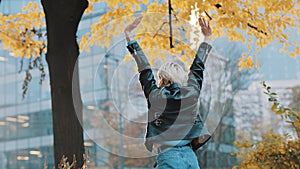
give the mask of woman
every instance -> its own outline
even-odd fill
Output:
[[[158,85],[157,85],[149,63],[145,55],[137,42],[130,37],[130,32],[140,24],[142,17],[138,17],[130,24],[126,27],[124,32],[128,43],[127,48],[134,58],[137,64],[140,75],[139,79],[143,89],[148,105],[148,121],[145,145],[148,150],[152,151],[153,147],[158,150],[157,163],[157,169],[182,169],[199,168],[198,162],[194,151],[202,145],[198,143],[200,134],[203,127],[203,123],[197,112],[197,102],[200,95],[200,91],[202,87],[204,64],[202,61],[208,54],[211,49],[211,45],[209,45],[211,38],[211,29],[209,23],[203,18],[199,18],[199,22],[204,38],[204,42],[202,42],[198,50],[191,66],[186,85],[184,85],[184,75],[185,73],[181,66],[175,63],[169,62],[162,65],[157,73],[158,79]]]

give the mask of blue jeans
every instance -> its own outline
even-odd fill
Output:
[[[198,163],[197,158],[195,154],[190,146],[184,146],[182,147],[176,147],[168,148],[161,152],[157,157],[157,169],[200,169]]]

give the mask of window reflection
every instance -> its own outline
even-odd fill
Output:
[[[48,110],[46,111],[42,111],[29,114],[25,114],[13,116],[9,116],[0,119],[0,141],[7,141],[17,139],[27,138],[34,137],[43,136],[52,134],[52,121],[51,112],[52,111]]]

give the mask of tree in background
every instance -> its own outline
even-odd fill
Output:
[[[271,87],[266,85],[264,81],[262,83],[265,89],[265,94],[267,94],[272,105],[271,109],[275,114],[273,115],[280,115],[286,123],[292,127],[292,131],[290,130],[283,135],[279,134],[272,130],[267,132],[262,135],[262,140],[254,142],[244,141],[236,141],[235,144],[239,150],[235,153],[239,156],[239,166],[235,166],[234,168],[271,168],[278,169],[287,168],[296,169],[300,167],[300,110],[293,110],[290,108],[282,106],[279,101],[276,93],[271,91]],[[297,134],[293,134],[294,131]]]

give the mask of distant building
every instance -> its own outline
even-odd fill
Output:
[[[237,139],[243,139],[239,138],[246,135],[250,136],[252,140],[261,140],[260,134],[269,130],[274,129],[274,132],[280,133],[282,134],[287,131],[290,132],[292,131],[285,122],[285,120],[282,120],[280,116],[271,111],[272,104],[268,101],[268,96],[264,92],[265,89],[263,87],[260,83],[260,81],[254,81],[247,90],[240,91],[237,95],[235,102],[236,115],[235,117],[237,133]],[[267,81],[266,84],[271,87],[271,90],[276,93],[277,93],[278,99],[282,105],[287,106],[291,103],[293,94],[291,88],[293,87],[300,86],[300,82],[299,78],[294,80],[287,80]],[[260,127],[265,126],[262,128]]]

